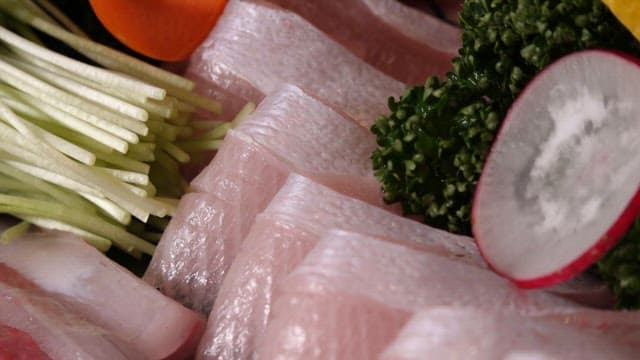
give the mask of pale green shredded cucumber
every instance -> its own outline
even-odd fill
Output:
[[[30,227],[30,223],[26,221],[22,221],[4,230],[0,235],[0,244],[7,244],[28,231]]]
[[[214,120],[221,111],[220,103],[193,92],[194,85],[192,81],[92,41],[87,35],[47,0],[0,0],[0,72],[0,213],[12,215],[22,221],[0,233],[0,242],[11,242],[32,225],[75,233],[103,252],[113,245],[135,256],[152,253],[169,216],[175,214],[179,198],[187,187],[179,172],[179,164],[187,163],[196,154],[219,149],[227,132],[255,108],[250,103],[230,122]],[[44,46],[39,34],[45,34],[64,43],[98,64],[94,65],[61,54]],[[198,121],[191,120],[197,112]]]

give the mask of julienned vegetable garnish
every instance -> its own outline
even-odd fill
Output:
[[[139,52],[153,58],[172,61],[185,59],[199,44],[208,34],[222,12],[227,0],[139,0],[135,1],[125,0],[90,0],[91,5],[99,19],[112,34],[126,45]]]
[[[569,53],[588,48],[604,48],[618,50],[634,55],[640,54],[640,45],[599,0],[524,1],[510,0],[466,0],[459,16],[463,32],[463,44],[459,57],[453,60],[454,69],[445,79],[429,78],[424,85],[409,89],[402,98],[389,101],[391,115],[380,118],[372,129],[377,137],[379,148],[372,156],[375,172],[382,185],[386,200],[390,202],[401,202],[406,213],[423,215],[426,223],[458,233],[470,234],[471,201],[485,158],[497,130],[509,107],[525,84],[536,74],[551,62]],[[625,237],[609,254],[616,254],[616,261],[610,261],[608,254],[599,264],[599,271],[615,291],[621,306],[640,306],[640,255],[637,251],[640,238]]]
[[[107,250],[112,243],[131,254],[152,253],[162,227],[160,219],[174,212],[177,199],[185,189],[177,166],[190,160],[189,151],[203,151],[218,148],[226,130],[235,123],[224,124],[207,121],[191,121],[192,114],[198,110],[212,113],[219,112],[220,104],[192,92],[194,84],[190,81],[93,42],[80,33],[61,13],[51,12],[77,34],[66,29],[30,0],[0,0],[0,123],[0,213],[10,214],[36,225],[79,233],[101,250]],[[104,67],[95,66],[63,56],[45,47],[38,38],[38,33],[43,33],[68,45]],[[3,234],[2,240],[7,241],[26,227],[23,223]]]
[[[483,255],[493,269],[525,287],[540,287],[553,285],[583,271],[608,250],[623,236],[640,211],[640,156],[640,142],[635,134],[640,133],[640,124],[637,120],[640,104],[635,100],[640,91],[640,66],[637,59],[631,59],[620,54],[598,50],[587,50],[570,54],[547,67],[529,83],[510,108],[485,163],[474,197],[472,213],[473,234]]]

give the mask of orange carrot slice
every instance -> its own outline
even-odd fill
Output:
[[[91,5],[101,23],[119,40],[132,49],[142,54],[155,59],[169,61],[175,61],[187,58],[199,44],[203,41],[217,21],[223,10],[228,0],[90,0]]]

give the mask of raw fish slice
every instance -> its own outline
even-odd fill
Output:
[[[265,93],[250,82],[235,75],[233,68],[221,63],[213,63],[208,61],[204,58],[194,56],[200,52],[205,50],[200,47],[191,57],[186,67],[181,73],[195,82],[196,91],[210,98],[220,102],[222,105],[222,110],[217,119],[230,122],[247,103],[259,104],[265,96]]]
[[[456,56],[461,45],[461,33],[460,29],[424,12],[407,6],[396,0],[359,0],[325,1],[268,0],[298,14],[350,50],[357,56],[369,64],[397,80],[414,85],[422,84],[428,76],[443,75],[452,69],[451,59]]]
[[[242,239],[253,221],[249,216],[252,211],[250,205],[244,208],[240,202],[229,202],[221,200],[212,194],[200,193],[188,193],[181,199],[177,212],[165,230],[144,277],[145,281],[157,288],[163,293],[190,308],[203,314],[208,314],[212,306],[220,284],[236,252],[236,242],[226,239]]]
[[[210,316],[207,329],[203,337],[198,353],[199,359],[245,359],[250,357],[256,343],[266,327],[274,289],[286,275],[292,269],[301,261],[317,240],[318,236],[312,231],[304,231],[307,226],[280,219],[271,219],[261,214],[243,244],[243,248],[229,270]],[[415,246],[419,248],[419,244],[405,244]]]
[[[255,101],[262,94],[269,94],[284,82],[294,84],[334,108],[343,112],[363,126],[370,127],[380,115],[387,112],[387,97],[402,95],[405,85],[380,72],[364,62],[302,18],[294,13],[260,0],[231,0],[209,36],[191,57],[191,62],[187,70],[187,76],[193,78],[205,92],[219,92],[219,99],[225,107],[229,101],[223,92],[233,95],[231,100],[237,102],[238,98]]]
[[[273,318],[269,324],[267,333],[259,342],[253,359],[302,359],[306,360],[317,359],[351,360],[356,359],[375,359],[386,347],[410,317],[411,313],[405,310],[390,308],[372,300],[341,292],[328,291],[323,293],[310,295],[305,293],[290,294],[278,300]],[[282,329],[274,332],[273,329]]]
[[[252,202],[259,204],[258,209],[262,210],[282,184],[290,171],[302,174],[348,195],[385,207],[379,185],[373,174],[370,156],[376,147],[374,135],[291,84],[283,84],[275,92],[263,100],[253,114],[247,117],[236,129],[231,131],[224,146],[215,159],[192,183],[194,191],[215,193],[219,198],[248,205]],[[256,191],[263,188],[265,201],[257,197]]]
[[[297,224],[302,224],[316,235],[320,235],[334,228],[349,230],[397,242],[401,241],[407,244],[422,244],[430,247],[430,251],[434,251],[478,267],[486,267],[472,239],[468,237],[455,235],[442,230],[436,229],[410,219],[393,214],[380,208],[351,197],[346,196],[311,179],[297,174],[291,174],[284,185],[273,199],[263,214],[284,219],[289,219]]]
[[[126,359],[140,357],[140,354],[127,345],[117,339],[108,331],[103,328],[90,323],[76,314],[71,308],[53,299],[40,289],[22,277],[12,269],[0,263],[0,324],[19,330],[29,335],[37,345],[52,360],[79,360],[83,359],[110,360]],[[18,344],[8,344],[10,352],[12,347]]]
[[[439,359],[466,359],[473,353],[473,358],[479,360],[510,359],[564,359],[568,360],[637,359],[637,355],[640,350],[640,341],[636,340],[634,346],[623,344],[609,334],[609,330],[575,325],[564,321],[481,310],[474,308],[436,307],[416,313],[393,342],[385,351],[381,359],[392,360],[416,360],[428,358]]]
[[[274,93],[264,99],[260,106],[235,129],[248,136],[254,141],[268,149],[275,155],[284,160],[298,171],[309,176],[313,174],[348,174],[357,176],[374,178],[370,157],[371,153],[376,149],[375,137],[369,130],[361,128],[358,124],[309,95],[294,85],[285,84],[278,87]]]
[[[0,359],[17,360],[48,360],[51,358],[47,354],[42,351],[38,345],[29,334],[12,327],[0,324]]]
[[[592,329],[599,332],[601,337],[607,337],[620,344],[636,349],[636,354],[640,347],[640,311],[636,310],[622,311],[591,309],[592,308],[581,308],[567,313],[546,315],[544,318],[560,323],[582,329]]]
[[[342,358],[342,354],[350,354],[351,358],[362,358],[353,354],[353,349],[380,348],[391,342],[392,336],[384,339],[370,335],[366,330],[381,327],[390,328],[387,335],[399,330],[391,327],[392,321],[380,321],[376,324],[368,323],[366,328],[355,318],[346,315],[338,319],[332,318],[332,314],[341,313],[338,309],[355,309],[364,300],[367,307],[362,311],[379,314],[387,311],[388,318],[404,316],[428,306],[446,305],[471,306],[480,309],[492,310],[497,309],[525,315],[559,313],[575,310],[577,305],[540,291],[527,291],[516,288],[508,281],[499,277],[489,270],[397,244],[354,233],[335,231],[325,236],[287,278],[280,283],[274,296],[274,303],[265,335],[261,337],[256,350],[260,359],[285,358],[296,359]],[[322,334],[327,336],[300,336],[293,339],[288,335],[294,332],[308,334]],[[345,343],[339,339],[351,333],[351,342]],[[325,329],[339,328],[339,332],[333,333]],[[364,358],[371,358],[375,354],[368,353]]]
[[[248,212],[252,210],[262,211],[270,201],[271,196],[260,196],[263,191],[267,194],[277,191],[285,181],[288,172],[286,165],[266,149],[241,132],[229,130],[222,146],[212,161],[191,183],[191,190],[195,192],[209,193],[224,201],[237,203],[252,207]]]
[[[462,45],[462,31],[459,27],[451,25],[439,19],[414,8],[403,4],[399,1],[389,0],[360,0],[367,6],[372,13],[386,23],[406,36],[420,43],[444,52],[451,57],[458,56],[458,51]],[[438,8],[449,13],[458,12],[461,8],[462,0],[455,1],[435,1],[441,3],[450,3],[448,4],[438,4]]]
[[[194,179],[191,185],[193,191],[212,194],[199,200],[192,196],[185,197],[162,238],[144,278],[167,295],[200,312],[208,314],[215,299],[220,284],[242,241],[249,231],[256,215],[264,210],[291,172],[301,173],[342,193],[388,208],[383,202],[379,184],[374,177],[371,168],[370,155],[375,147],[375,139],[371,133],[292,85],[281,85],[276,92],[266,98],[238,127],[227,134],[223,145],[211,164]],[[214,227],[187,221],[204,216]]]
[[[107,330],[140,352],[146,359],[187,358],[192,355],[204,327],[204,322],[202,318],[156,290],[114,262],[80,239],[63,233],[48,232],[36,234],[30,234],[15,240],[9,244],[0,246],[0,262],[10,267],[58,301],[66,304],[84,318]]]
[[[181,200],[176,214],[163,234],[143,279],[160,290],[166,295],[203,314],[208,314],[215,300],[219,287],[241,244],[258,214],[266,208],[274,195],[284,183],[290,171],[284,162],[240,132],[232,131],[226,136],[224,144],[213,161],[194,181],[192,187],[196,192],[185,195]],[[353,176],[313,174],[319,179],[344,192],[382,205],[379,187],[372,178]],[[206,218],[206,222],[197,219]]]
[[[301,260],[310,247],[308,238],[314,236],[300,227],[259,215],[256,220],[243,244],[243,248],[230,268],[227,276],[222,284],[218,297],[210,314],[206,329],[197,352],[197,359],[249,359],[253,351],[256,340],[264,331],[269,313],[275,283]]]
[[[374,235],[415,248],[426,250],[482,268],[484,264],[471,239],[450,234],[393,214],[358,200],[343,195],[299,175],[291,175],[285,184],[262,214],[257,217],[223,283],[217,300],[209,318],[208,326],[198,351],[200,358],[233,359],[244,359],[250,356],[257,339],[261,336],[266,326],[275,286],[299,263],[324,233],[333,228],[344,229]]]
[[[287,169],[285,164],[263,147],[256,143],[249,137],[235,130],[229,130],[220,149],[209,165],[191,182],[191,191],[212,194],[224,201],[239,203],[246,203],[247,207],[254,204],[259,211],[263,210],[272,198],[262,200],[261,191],[271,192],[271,188],[278,190],[286,178]]]
[[[416,310],[415,303],[424,303],[424,306],[445,304],[474,305],[481,307],[506,309],[525,314],[539,314],[554,313],[558,310],[575,309],[577,305],[541,291],[529,291],[517,288],[509,281],[500,277],[490,270],[468,264],[378,239],[371,236],[341,231],[333,231],[322,239],[314,249],[286,280],[289,287],[312,290],[324,287],[345,290],[356,295],[364,296],[394,307],[410,310]],[[432,286],[421,286],[417,284],[427,284]]]

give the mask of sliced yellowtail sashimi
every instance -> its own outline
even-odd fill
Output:
[[[273,291],[286,275],[299,264],[307,253],[318,241],[320,237],[332,228],[344,229],[372,235],[469,264],[470,272],[473,267],[484,268],[484,264],[475,247],[471,238],[457,236],[393,214],[364,202],[339,193],[299,175],[291,175],[264,212],[258,216],[228,272],[209,318],[208,325],[198,353],[202,359],[246,359],[250,357],[259,338],[263,335],[272,305]]]
[[[297,87],[289,84],[278,85],[274,92],[263,100],[255,111],[230,132],[236,140],[228,141],[237,144],[238,139],[253,146],[265,154],[260,156],[267,160],[271,157],[278,159],[283,165],[278,167],[295,171],[346,194],[369,202],[377,206],[386,207],[382,199],[378,183],[373,174],[370,155],[375,148],[375,138],[369,131],[360,127],[353,121]],[[240,163],[234,166],[245,172],[232,183],[225,179],[232,164],[239,162],[238,154],[231,153],[227,150],[223,156],[231,154],[235,159],[215,160],[192,181],[192,188],[198,191],[213,193],[227,201],[238,201],[242,187],[242,181],[248,181],[258,186],[262,183],[267,183],[264,187],[269,188],[270,178],[266,169],[249,173],[249,168],[241,165],[256,167],[255,163],[250,163],[251,156],[243,155]],[[226,148],[238,148],[230,145]]]
[[[115,333],[92,323],[75,313],[73,308],[64,303],[54,299],[47,293],[6,265],[0,262],[0,324],[17,329],[29,335],[43,352],[52,360],[76,360],[85,359],[108,360],[124,360],[132,358],[138,358],[142,355],[131,346],[119,339]]]
[[[171,356],[177,359],[186,359],[192,355],[204,327],[203,318],[162,294],[79,238],[62,232],[45,232],[24,235],[7,244],[0,245],[0,263],[12,268],[23,277],[40,288],[50,297],[69,306],[73,311],[89,321],[107,330],[118,341],[129,346],[141,354],[142,358],[151,359],[163,359]]]
[[[221,148],[212,162],[193,180],[191,187],[195,192],[212,194],[199,200],[191,196],[181,202],[179,209],[162,238],[144,278],[155,287],[186,305],[208,315],[225,273],[258,213],[264,210],[291,172],[300,173],[345,194],[370,202],[381,207],[388,207],[382,200],[380,189],[371,169],[370,155],[375,147],[375,140],[371,133],[292,85],[281,85],[274,93],[263,100],[252,114],[248,116],[234,129],[229,131]],[[215,228],[189,220],[206,217],[211,224],[219,224]]]
[[[407,6],[396,0],[362,0],[330,1],[268,0],[298,14],[355,54],[369,64],[397,80],[413,85],[423,84],[427,77],[435,75],[443,76],[448,71],[452,70],[451,59],[457,55],[462,43],[461,29],[424,12]]]
[[[562,316],[554,317],[530,317],[499,311],[490,311],[469,307],[436,307],[426,309],[415,314],[402,330],[398,336],[384,352],[380,359],[389,360],[418,360],[426,357],[437,359],[458,359],[467,358],[473,348],[473,358],[477,360],[510,359],[565,359],[569,360],[598,359],[636,359],[640,346],[640,342],[637,337],[640,326],[636,318],[635,331],[620,337],[615,325],[600,327],[574,322],[572,317]],[[636,339],[630,343],[624,339],[635,333]]]
[[[374,358],[389,344],[400,329],[399,325],[413,313],[427,306],[446,305],[470,306],[486,310],[498,309],[524,315],[563,313],[581,308],[575,304],[543,292],[522,290],[488,270],[460,261],[360,234],[338,231],[326,235],[284,281],[279,284],[273,298],[273,305],[267,329],[257,348],[259,358],[315,359],[328,358],[341,359]]]
[[[387,111],[386,105],[388,97],[401,95],[406,85],[380,72],[355,56],[348,50],[330,38],[301,17],[272,4],[250,0],[231,0],[210,35],[196,51],[191,58],[186,75],[195,81],[200,90],[221,102],[225,107],[225,116],[230,116],[239,110],[237,106],[248,101],[258,103],[263,96],[273,91],[282,83],[291,83],[336,109],[343,112],[367,128],[373,124],[379,115]]]
[[[157,250],[143,278],[147,282],[164,294],[188,307],[206,315],[213,305],[217,293],[232,259],[238,251],[236,243],[227,239],[240,239],[244,238],[242,229],[252,225],[244,223],[245,217],[240,206],[222,200],[211,194],[203,193],[189,193],[182,197],[176,214],[167,227],[160,242],[162,244]]]

